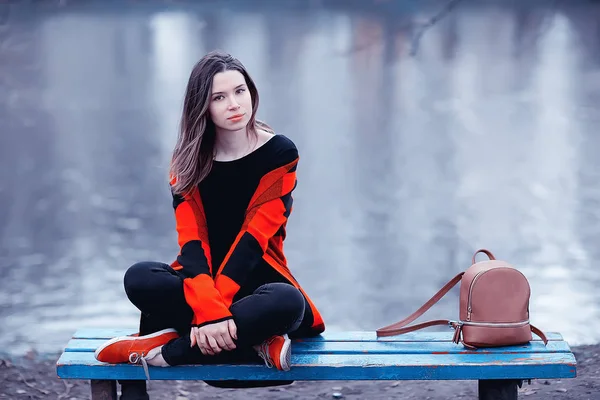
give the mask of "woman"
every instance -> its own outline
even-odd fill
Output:
[[[283,370],[290,370],[290,337],[314,336],[324,331],[323,318],[290,272],[283,251],[287,220],[292,208],[292,192],[296,184],[297,149],[291,139],[276,134],[265,124],[255,120],[259,99],[256,87],[243,65],[230,55],[212,51],[201,59],[193,69],[187,86],[180,131],[171,162],[171,188],[180,251],[174,263],[143,262],[130,266],[123,279],[128,298],[141,311],[140,334],[112,339],[97,349],[95,355],[99,361],[113,363],[138,363],[156,366],[172,366],[184,364],[233,362],[247,360],[250,353],[260,356],[268,366]],[[148,398],[144,381],[122,381],[123,398]]]

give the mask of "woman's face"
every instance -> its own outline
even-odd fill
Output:
[[[226,70],[228,71],[218,73],[214,76],[212,84],[212,92],[209,107],[209,114],[213,122],[218,129],[232,131],[236,131],[245,128],[251,117],[253,111],[252,106],[252,99],[243,75],[239,72],[234,70]]]

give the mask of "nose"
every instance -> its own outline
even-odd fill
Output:
[[[230,98],[229,109],[231,110],[235,110],[239,108],[240,107],[235,98]]]

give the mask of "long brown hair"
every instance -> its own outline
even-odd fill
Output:
[[[192,189],[202,181],[210,172],[214,158],[216,130],[208,112],[211,96],[213,77],[218,73],[230,70],[238,71],[243,75],[252,100],[252,114],[247,126],[248,133],[256,135],[257,127],[270,132],[274,132],[269,126],[255,118],[259,102],[259,97],[256,85],[241,62],[229,54],[218,51],[212,51],[204,56],[194,67],[189,78],[186,90],[178,137],[173,153],[170,170],[170,174],[173,192],[177,194],[184,194]]]

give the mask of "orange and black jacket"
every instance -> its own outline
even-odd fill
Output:
[[[212,165],[216,175],[222,170],[231,177],[240,176],[239,186],[246,185],[249,201],[241,199],[247,206],[241,209],[236,230],[219,258],[218,265],[213,264],[210,242],[209,225],[201,192],[205,191],[207,202],[209,193],[202,183],[184,196],[173,194],[173,202],[180,251],[177,258],[171,265],[184,279],[184,291],[187,302],[194,311],[192,325],[201,326],[233,318],[229,308],[245,291],[244,286],[257,281],[257,274],[261,279],[282,281],[293,285],[303,293],[312,314],[311,333],[317,334],[324,331],[324,322],[318,310],[289,270],[283,250],[287,221],[292,209],[292,192],[296,186],[296,168],[298,161],[298,152],[291,140],[282,135],[277,135],[245,158],[249,160],[240,160],[237,166],[222,165],[216,162]],[[223,176],[212,185],[210,174],[204,185],[214,191],[225,190]],[[242,175],[256,166],[257,184],[247,184],[253,180]],[[224,205],[215,204],[212,210],[227,212]],[[212,226],[219,227],[219,221],[215,221]],[[224,221],[230,214],[223,214]],[[239,197],[235,191],[232,197]]]

